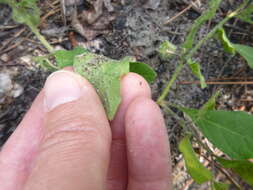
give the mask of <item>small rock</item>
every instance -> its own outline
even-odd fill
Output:
[[[146,8],[154,10],[158,8],[161,2],[161,0],[148,0],[144,6]]]
[[[0,124],[0,131],[4,129],[5,125],[4,124]]]
[[[8,55],[9,54],[3,54],[0,59],[5,62],[8,62],[10,59]]]
[[[44,29],[41,31],[42,34],[50,37],[55,37],[64,36],[65,32],[69,29],[68,28],[64,26],[62,27],[51,26],[50,28]]]
[[[89,41],[82,43],[84,42],[79,42],[78,45],[84,48],[89,50],[94,53],[104,52],[104,47],[103,42],[99,39],[94,39],[96,40]]]
[[[30,67],[33,66],[34,63],[33,56],[29,55],[25,55],[27,56],[24,56],[20,58],[19,58],[21,62],[21,64],[22,64],[26,65]]]
[[[59,45],[57,45],[53,48],[56,50],[63,50],[65,49],[61,46]]]
[[[0,103],[4,101],[5,99],[5,98],[9,92],[13,87],[10,75],[6,73],[0,73]]]
[[[22,94],[24,89],[23,88],[22,86],[16,83],[13,85],[13,88],[10,94],[11,97],[16,98]]]

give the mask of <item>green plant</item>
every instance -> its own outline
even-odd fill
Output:
[[[230,19],[236,17],[248,23],[253,23],[250,17],[253,12],[253,4],[251,0],[244,0],[238,8],[230,13],[214,27],[208,34],[198,41],[195,39],[201,26],[214,17],[220,5],[221,0],[209,0],[209,9],[198,18],[194,23],[188,34],[184,43],[179,48],[167,41],[162,44],[159,50],[162,59],[170,59],[171,56],[180,56],[180,61],[170,80],[164,89],[157,101],[158,104],[173,115],[185,129],[187,136],[180,142],[179,149],[183,154],[188,172],[197,183],[201,184],[209,181],[213,190],[221,190],[228,189],[229,185],[215,181],[215,175],[207,168],[203,166],[200,162],[191,145],[191,137],[197,140],[198,145],[203,147],[215,167],[231,169],[241,177],[244,181],[253,186],[253,163],[249,160],[253,158],[253,129],[251,126],[253,123],[253,116],[243,112],[221,111],[215,110],[215,99],[219,93],[215,94],[200,110],[181,107],[177,105],[174,105],[166,100],[172,86],[183,68],[187,65],[191,68],[193,74],[198,77],[202,88],[206,87],[205,79],[201,72],[201,65],[192,59],[195,54],[209,39],[214,38],[219,40],[227,53],[234,55],[238,53],[245,58],[249,66],[253,69],[253,48],[245,45],[231,43],[228,38],[223,27]],[[118,106],[121,100],[119,90],[121,76],[131,71],[138,73],[145,77],[147,81],[152,82],[156,76],[155,72],[151,68],[145,64],[136,62],[130,57],[123,58],[122,60],[115,60],[99,55],[94,54],[82,48],[78,47],[70,51],[64,50],[55,51],[53,48],[39,32],[38,28],[40,12],[36,4],[36,0],[22,0],[18,2],[15,0],[0,0],[0,3],[5,3],[12,7],[14,20],[20,23],[25,24],[30,28],[50,53],[47,55],[35,58],[35,61],[45,68],[52,70],[57,70],[67,66],[73,66],[75,71],[88,79],[96,88],[104,104],[109,120],[113,119]],[[217,156],[203,143],[194,127],[190,127],[171,110],[171,107],[177,108],[186,114],[208,140],[216,147],[223,151],[230,159],[221,158]],[[241,190],[241,186],[235,182],[232,178],[228,179]]]
[[[37,37],[40,41],[47,49],[50,52],[54,51],[53,50],[53,48],[47,41],[40,33],[37,27],[38,27],[40,20],[40,10],[37,5],[37,0],[24,0],[20,1],[12,0],[0,0],[0,3],[3,3],[9,5],[12,9],[12,19],[19,23],[27,25],[31,30]]]
[[[174,107],[185,113],[193,123],[212,144],[223,152],[230,160],[217,157],[201,140],[194,127],[186,127],[185,122],[179,121],[186,131],[194,137],[199,145],[207,152],[203,157],[210,156],[215,167],[219,169],[222,167],[231,170],[236,173],[247,183],[253,186],[253,164],[250,160],[253,156],[253,131],[252,127],[253,121],[253,116],[245,112],[225,111],[218,111],[214,109],[215,105],[215,98],[217,94],[210,99],[200,110],[181,107],[177,105],[172,104],[165,99],[169,93],[172,86],[183,68],[187,65],[191,68],[193,74],[198,77],[202,88],[206,87],[205,81],[200,68],[200,64],[192,61],[192,58],[200,47],[211,38],[215,38],[220,41],[226,52],[234,55],[238,52],[247,62],[249,67],[253,68],[253,48],[245,45],[231,43],[227,36],[223,27],[230,19],[236,17],[244,21],[253,24],[251,18],[253,11],[253,4],[251,0],[244,0],[238,8],[230,13],[221,21],[204,37],[197,42],[195,39],[199,29],[205,22],[213,18],[222,0],[209,0],[209,9],[198,18],[194,23],[184,43],[177,49],[181,49],[181,52],[177,52],[181,59],[173,75],[159,98],[157,102],[168,111],[178,118],[175,113],[171,111],[170,107]],[[199,162],[191,146],[189,134],[180,142],[179,149],[183,154],[188,172],[197,183],[211,182],[212,189],[229,189],[228,184],[216,182],[213,174]],[[228,179],[239,189],[243,189],[233,179]],[[161,53],[166,52],[164,47]],[[168,52],[168,56],[172,56]]]
[[[156,78],[156,73],[147,65],[139,62],[135,62],[133,58],[129,57],[126,57],[121,60],[114,60],[101,55],[98,55],[90,52],[85,49],[78,47],[70,51],[62,50],[55,51],[54,49],[39,32],[38,27],[40,19],[40,11],[37,5],[37,0],[23,0],[19,1],[13,0],[0,0],[0,3],[8,4],[12,9],[12,16],[15,21],[22,24],[26,24],[41,42],[49,52],[49,54],[44,56],[34,58],[35,61],[45,68],[52,71],[61,69],[67,66],[73,66],[75,71],[90,81],[96,89],[103,103],[109,120],[113,119],[121,100],[120,91],[120,81],[121,77],[129,72],[134,72],[143,76],[148,82],[152,82]],[[52,57],[55,61],[55,64],[51,61]]]

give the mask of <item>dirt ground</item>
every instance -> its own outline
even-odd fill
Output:
[[[84,35],[71,21],[71,6],[66,6],[66,16],[62,18],[60,0],[41,0],[39,4],[42,10],[40,29],[42,33],[56,49],[70,49],[77,45],[82,46],[94,52],[103,54],[114,59],[119,59],[125,56],[130,55],[152,66],[158,74],[156,82],[152,84],[153,98],[157,98],[173,73],[178,62],[177,58],[167,61],[160,58],[157,51],[158,47],[165,39],[176,45],[180,45],[184,41],[186,34],[194,20],[200,16],[207,7],[207,0],[198,0],[199,4],[193,6],[182,14],[177,15],[191,4],[189,0],[145,0],[141,1],[125,0],[123,6],[122,2],[112,1],[113,11],[108,11],[107,7],[103,7],[104,19],[98,19],[97,23],[93,23],[88,26],[82,23],[82,16],[78,17],[80,23],[88,36]],[[46,78],[50,73],[42,69],[32,61],[32,56],[43,55],[47,52],[25,25],[16,24],[11,18],[11,10],[6,6],[0,4],[0,145],[1,147],[15,129],[43,85]],[[253,87],[242,82],[251,80],[252,72],[240,57],[225,54],[217,40],[212,39],[199,50],[194,59],[201,63],[203,73],[207,81],[241,81],[241,85],[222,85],[222,83],[214,85],[210,84],[206,89],[201,89],[199,85],[193,84],[183,85],[182,82],[193,82],[197,80],[186,67],[182,72],[167,99],[173,103],[193,108],[198,108],[202,105],[220,88],[221,95],[218,101],[218,109],[253,111]],[[174,189],[209,189],[208,185],[198,186],[186,174],[181,155],[178,150],[178,143],[182,136],[182,130],[176,120],[167,113],[164,113],[170,139],[173,163]],[[252,26],[242,23],[238,19],[234,19],[225,25],[225,29],[230,39],[235,42],[252,45],[253,41],[251,33]],[[215,18],[201,28],[198,38],[202,37],[230,11],[241,1],[233,0],[224,0]],[[87,8],[85,2],[80,0],[78,5],[79,15]],[[183,114],[178,115],[183,118]]]

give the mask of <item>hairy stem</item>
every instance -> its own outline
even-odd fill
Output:
[[[162,103],[168,94],[172,85],[173,85],[178,76],[183,68],[185,64],[182,61],[177,67],[175,71],[172,76],[172,77],[165,88],[164,89],[161,95],[158,99],[157,102],[160,105],[162,105]]]
[[[228,16],[226,17],[213,28],[205,37],[198,42],[194,48],[190,50],[190,52],[186,55],[185,59],[188,60],[192,58],[193,56],[197,51],[205,42],[211,38],[212,38],[219,28],[221,28],[226,22],[232,18],[233,17]]]
[[[187,132],[190,132],[186,126],[186,124],[185,120],[179,117],[177,113],[176,113],[172,110],[171,110],[169,106],[168,106],[164,103],[163,102],[162,106],[165,112],[169,113],[173,118],[177,120],[179,125]]]
[[[50,53],[51,53],[55,50],[54,49],[48,42],[43,35],[41,35],[38,29],[33,27],[30,27],[30,28],[32,31],[36,36],[39,40]]]
[[[239,14],[241,10],[244,5],[242,5],[236,10],[232,12],[228,15],[213,28],[207,35],[196,44],[194,48],[189,51],[185,56],[184,61],[181,62],[177,67],[170,80],[164,89],[162,93],[156,102],[160,105],[162,105],[162,103],[167,96],[170,90],[172,85],[173,85],[184,66],[187,62],[187,60],[191,59],[200,47],[216,33],[219,28],[220,28],[232,18]]]

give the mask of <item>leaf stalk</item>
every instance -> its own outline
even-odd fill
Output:
[[[36,36],[39,40],[50,53],[51,53],[55,50],[54,49],[48,42],[43,35],[41,35],[38,29],[33,27],[29,26],[32,31]]]

